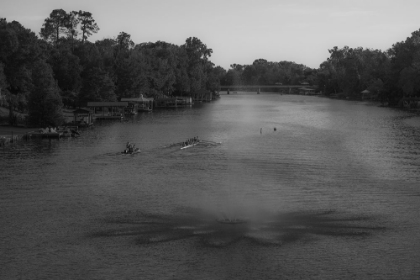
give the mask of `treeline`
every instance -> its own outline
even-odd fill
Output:
[[[122,97],[137,97],[141,94],[147,97],[182,95],[195,96],[210,91],[217,91],[220,87],[220,80],[227,73],[223,68],[215,66],[209,59],[213,51],[198,39],[194,37],[186,39],[185,44],[179,46],[164,42],[135,44],[128,33],[121,32],[114,38],[100,40],[92,43],[87,40],[92,34],[99,31],[99,27],[89,12],[81,11],[68,13],[61,9],[56,9],[46,18],[38,38],[35,33],[15,21],[9,22],[0,18],[0,88],[3,104],[8,106],[11,112],[10,123],[14,122],[13,110],[17,110],[28,113],[29,124],[40,126],[61,124],[63,120],[62,107],[85,106],[88,101],[115,101]]]
[[[15,109],[28,114],[28,120],[30,124],[39,126],[60,124],[63,119],[62,107],[72,107],[85,106],[88,101],[115,101],[123,97],[138,97],[140,93],[147,97],[153,97],[177,95],[200,96],[209,91],[218,91],[221,85],[296,85],[305,83],[317,87],[318,91],[328,95],[338,95],[351,99],[360,99],[362,91],[368,90],[374,97],[392,106],[397,105],[406,99],[420,98],[420,30],[414,32],[404,41],[395,43],[389,50],[385,51],[361,48],[335,47],[329,50],[330,57],[320,65],[319,69],[313,69],[290,61],[272,62],[262,59],[257,59],[250,65],[233,64],[228,71],[214,65],[209,59],[213,51],[196,37],[186,39],[185,44],[178,46],[170,43],[162,42],[135,44],[128,33],[121,32],[114,38],[99,40],[94,43],[87,40],[100,29],[90,12],[82,11],[73,11],[69,13],[61,9],[53,10],[42,26],[39,36],[16,21],[9,22],[0,18],[0,105],[10,107],[9,122],[16,123]]]
[[[293,62],[286,61],[276,62],[270,62],[264,59],[257,59],[250,65],[245,65],[233,64],[221,81],[222,85],[231,86],[270,85],[280,84],[285,85],[297,85],[304,82],[312,85],[316,83],[316,70],[312,69],[301,64],[297,64]]]
[[[367,90],[374,95],[377,99],[387,103],[391,106],[399,105],[404,98],[413,99],[420,98],[420,31],[415,31],[404,41],[393,44],[391,48],[386,51],[358,48],[354,48],[345,47],[340,49],[336,47],[330,50],[330,57],[322,63],[318,72],[318,85],[320,89],[324,90],[327,95],[332,94],[341,93],[350,98],[358,99],[362,91]],[[411,105],[416,106],[416,101]]]
[[[269,62],[263,59],[255,60],[252,65],[243,65],[233,64],[222,80],[222,85],[236,86],[247,85],[273,85],[277,84],[290,85],[308,84],[316,87],[318,91],[326,95],[332,95],[348,99],[361,99],[364,91],[368,91],[370,98],[378,100],[393,106],[401,105],[404,99],[408,105],[412,107],[418,106],[420,99],[420,30],[414,32],[404,41],[395,43],[391,48],[386,51],[371,49],[345,47],[341,48],[335,47],[329,50],[330,57],[320,65],[319,69],[312,69],[303,65],[285,61],[279,62]]]

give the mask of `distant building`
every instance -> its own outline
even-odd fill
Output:
[[[133,110],[141,112],[144,111],[151,111],[153,108],[154,98],[147,98],[140,94],[140,96],[136,98],[121,98],[121,102],[128,102],[129,105],[128,106],[132,108],[133,108]]]
[[[167,97],[157,98],[155,101],[155,107],[178,107],[191,106],[192,104],[192,97],[187,96],[183,97],[182,96],[179,96],[175,97]]]
[[[74,123],[78,124],[80,123],[84,123],[88,124],[88,125],[93,123],[92,112],[89,110],[80,108],[73,111],[74,119]]]
[[[376,100],[378,96],[378,94],[370,91],[366,89],[361,92],[361,96],[362,100]]]
[[[100,119],[122,119],[124,115],[124,109],[128,106],[128,102],[88,102],[87,107],[92,109],[93,118],[97,120]]]
[[[306,95],[315,95],[315,89],[306,87],[303,87],[298,89],[299,90],[299,94]]]

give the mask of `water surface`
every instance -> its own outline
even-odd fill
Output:
[[[219,101],[171,110],[162,110],[136,116],[128,122],[99,123],[92,129],[85,130],[80,138],[24,142],[0,150],[0,251],[0,279],[309,279],[415,279],[420,277],[420,222],[418,218],[420,197],[420,131],[419,120],[408,113],[365,103],[334,100],[317,97],[243,93],[235,95],[223,95]],[[183,150],[175,144],[193,136],[212,142]],[[135,143],[143,152],[133,156],[120,154],[127,141]]]

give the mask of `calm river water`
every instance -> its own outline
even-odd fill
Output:
[[[84,131],[80,138],[23,142],[0,149],[0,279],[420,279],[420,121],[408,113],[365,103],[325,99],[320,97],[241,93],[222,96],[219,100],[187,108],[157,111],[138,115],[128,122],[103,123]],[[210,141],[185,150],[173,144],[195,136]],[[143,151],[135,155],[121,155],[127,141],[135,143]]]

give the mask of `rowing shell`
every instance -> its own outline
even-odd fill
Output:
[[[139,148],[134,148],[136,149],[132,152],[124,152],[126,151],[121,152],[122,154],[131,155],[138,153],[140,153],[141,152]]]
[[[194,146],[200,143],[198,142],[196,143],[194,143],[180,148],[182,151],[182,149],[186,149]]]

